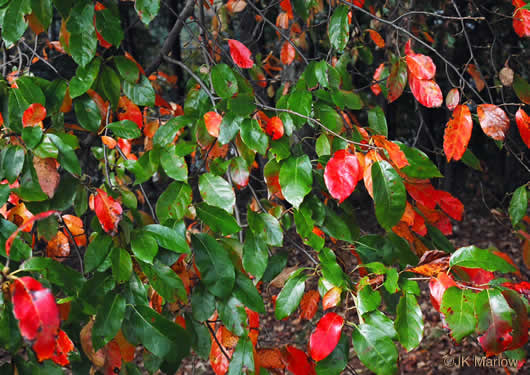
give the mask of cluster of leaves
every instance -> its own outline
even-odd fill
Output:
[[[456,196],[434,187],[431,179],[443,177],[437,166],[418,148],[390,139],[384,108],[376,104],[380,93],[391,104],[404,95],[407,84],[415,100],[427,108],[442,107],[443,93],[436,80],[436,65],[428,55],[414,52],[410,38],[396,41],[396,53],[376,69],[370,91],[354,88],[350,67],[360,59],[374,59],[369,49],[351,35],[354,12],[380,20],[375,5],[354,1],[281,0],[276,6],[276,24],[266,18],[257,2],[234,0],[214,7],[213,1],[187,1],[186,12],[207,8],[216,11],[203,46],[208,63],[195,69],[165,56],[190,74],[183,105],[163,99],[165,93],[184,77],[146,71],[133,57],[119,48],[125,36],[116,1],[0,0],[0,17],[3,42],[8,49],[49,28],[55,13],[61,21],[59,41],[47,41],[40,60],[49,52],[72,60],[78,67],[70,80],[58,76],[51,81],[24,70],[15,70],[1,83],[0,240],[3,292],[0,301],[0,342],[13,359],[1,367],[2,373],[60,373],[68,365],[74,373],[87,374],[91,368],[106,373],[139,374],[134,357],[141,352],[145,370],[173,373],[191,350],[209,360],[216,374],[269,374],[287,370],[296,375],[342,373],[350,359],[350,341],[361,362],[378,375],[398,372],[398,343],[409,352],[420,344],[424,328],[416,274],[428,277],[432,302],[456,343],[474,334],[487,355],[503,354],[522,361],[526,356],[530,287],[507,253],[471,246],[455,249],[447,237],[453,230],[452,221],[462,221],[464,206]],[[314,320],[321,304],[323,313],[307,341],[307,351],[293,346],[270,348],[260,346],[260,315],[267,312],[261,292],[269,285],[282,289],[272,302],[278,321],[293,315],[299,307],[301,319]],[[480,72],[467,68],[476,84],[450,89],[445,102],[451,112],[442,146],[448,161],[476,158],[468,148],[473,125],[469,102],[461,102],[461,95],[474,95],[482,79]],[[231,23],[248,10],[256,12],[256,23],[275,28],[280,59],[253,53],[243,42],[229,38]],[[478,121],[484,133],[502,145],[511,120],[501,106],[484,102],[477,106]],[[515,190],[508,210],[514,226],[525,239],[525,265],[530,266],[527,184]],[[318,16],[330,12],[326,41],[329,57],[309,61],[300,53],[308,49],[306,32]],[[528,81],[512,72],[511,86],[522,103],[514,117],[522,140],[530,148],[530,119],[522,107],[530,98]],[[361,235],[354,216],[355,199],[372,198],[377,221],[386,233]],[[522,38],[529,36],[529,10],[522,0],[514,0],[514,31]],[[137,0],[128,4],[147,26],[159,12],[159,0]],[[286,240],[303,249],[313,262],[313,267],[287,267]],[[364,31],[379,49],[385,48],[381,22]],[[297,79],[276,86],[268,79],[291,68]],[[342,264],[342,253],[352,253],[358,264]],[[154,203],[149,188],[162,191]],[[430,45],[407,31],[421,46]],[[367,119],[368,126],[361,126],[360,113]],[[268,103],[260,90],[270,94]]]

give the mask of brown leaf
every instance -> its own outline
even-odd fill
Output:
[[[60,180],[60,175],[57,170],[57,164],[55,159],[51,158],[42,159],[35,156],[33,158],[33,164],[38,178],[39,184],[43,192],[50,198],[52,198],[59,184]]]
[[[426,276],[432,277],[436,277],[440,272],[446,272],[449,267],[449,256],[446,252],[438,250],[429,250],[424,253],[419,262],[417,266],[412,268],[407,269],[407,271],[412,272]]]
[[[475,83],[476,88],[479,92],[483,90],[486,84],[480,73],[480,72],[474,64],[469,64],[467,70],[468,72],[472,77]]]
[[[495,105],[491,104],[482,104],[477,107],[477,112],[480,124],[485,134],[494,139],[494,140],[503,141],[508,131],[510,125],[510,121],[504,110]]]
[[[499,78],[501,82],[504,86],[511,86],[513,82],[514,78],[514,72],[511,68],[507,67],[504,67],[499,73]]]
[[[64,233],[59,231],[53,239],[49,241],[46,247],[46,256],[61,262],[70,254],[70,247],[69,242],[67,237]]]
[[[316,290],[310,290],[304,294],[300,303],[300,311],[301,311],[300,315],[301,319],[311,320],[315,315],[317,311],[320,298],[319,292]]]
[[[269,284],[277,288],[283,288],[289,276],[300,267],[296,266],[292,266],[294,267],[288,267],[282,270]]]

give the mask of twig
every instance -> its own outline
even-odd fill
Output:
[[[305,248],[301,246],[295,241],[288,236],[284,236],[289,240],[290,243],[296,247],[296,248],[305,253],[306,256],[316,265],[320,264],[309,254]]]
[[[107,147],[105,143],[103,143],[104,158],[105,166],[105,176],[107,183],[111,189],[113,186],[110,180],[110,172],[108,158],[107,151]],[[108,129],[107,126],[108,126],[110,117],[111,110],[110,102],[107,108],[107,112],[105,122],[105,129],[104,134],[106,137]]]
[[[164,57],[170,52],[174,45],[177,41],[177,38],[181,31],[187,18],[193,14],[194,7],[195,5],[194,0],[187,0],[186,4],[183,9],[181,13],[167,37],[158,56],[154,60],[145,71],[147,76],[153,73],[158,67],[161,63]]]
[[[58,70],[47,60],[42,57],[37,53],[36,48],[34,49],[30,46],[22,39],[21,38],[21,42],[26,46],[26,48],[30,49],[33,55],[39,58],[40,62],[41,61],[52,69],[59,77],[64,78]]]
[[[219,347],[222,353],[229,362],[230,360],[230,358],[226,352],[223,346],[219,341],[214,331],[210,325],[208,321],[205,322],[205,323],[211,334],[214,339]]]
[[[82,260],[80,248],[78,246],[75,240],[75,237],[70,230],[64,220],[62,216],[59,216],[60,219],[63,226],[72,240],[74,245],[79,262],[81,274],[85,276],[83,264],[83,260]],[[87,234],[83,233],[84,237],[85,236]]]

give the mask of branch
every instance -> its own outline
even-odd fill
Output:
[[[149,66],[145,71],[147,76],[153,73],[160,65],[163,59],[170,51],[173,46],[177,41],[177,39],[184,25],[186,19],[193,14],[194,6],[195,5],[194,0],[188,0],[185,6],[166,39],[159,54],[155,59]]]

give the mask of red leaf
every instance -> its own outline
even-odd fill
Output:
[[[341,299],[341,294],[342,290],[341,289],[337,287],[333,287],[325,294],[322,300],[323,310],[326,310],[333,307],[337,306]]]
[[[373,136],[372,138],[377,146],[383,148],[388,152],[390,159],[398,168],[402,168],[408,166],[409,164],[403,151],[402,152],[398,145],[388,140],[387,140],[385,136]]]
[[[528,342],[530,321],[528,320],[527,309],[523,301],[517,294],[511,291],[503,291],[502,293],[508,304],[516,312],[512,317],[512,321],[511,344],[507,348],[507,350],[514,350],[524,346]]]
[[[220,347],[217,342],[222,342],[222,329],[218,329],[216,335],[217,340],[212,338],[211,341],[212,342],[209,359],[212,367],[216,375],[223,375],[227,373],[229,366],[229,361],[224,355]]]
[[[94,210],[99,221],[103,228],[106,232],[111,234],[115,234],[117,230],[120,219],[121,221],[122,208],[120,204],[111,197],[104,191],[100,189],[96,189],[97,193],[94,198]]]
[[[381,63],[376,70],[374,74],[373,79],[375,81],[380,81],[385,67],[383,62]],[[371,87],[372,92],[377,96],[378,95],[382,92],[381,88],[378,83],[374,83]]]
[[[119,374],[122,364],[122,360],[120,348],[118,344],[115,340],[111,340],[104,348],[105,354],[104,375],[110,375]]]
[[[132,121],[136,123],[139,129],[143,129],[143,117],[141,112],[138,106],[134,103],[126,96],[121,96],[118,103],[118,108],[117,112],[118,120],[120,121],[124,120],[128,120]]]
[[[68,353],[74,350],[74,346],[73,343],[68,336],[63,330],[59,329],[58,335],[57,337],[54,355],[50,359],[61,366],[67,366],[69,363],[68,357]]]
[[[55,159],[51,158],[42,159],[35,156],[33,158],[33,165],[35,169],[38,179],[39,184],[43,192],[50,198],[52,198],[59,184],[60,180],[60,175],[57,169],[58,165]]]
[[[284,359],[286,363],[287,370],[291,372],[295,375],[315,375],[314,365],[309,361],[307,356],[305,352],[292,346],[287,346],[286,349],[287,352]]]
[[[491,104],[482,104],[477,107],[477,112],[480,124],[484,133],[495,140],[503,141],[508,130],[510,125],[510,121],[506,114],[502,109],[495,105]]]
[[[488,283],[495,278],[493,272],[484,270],[479,268],[469,268],[465,267],[455,266],[454,269],[456,274],[464,280],[472,283],[476,286],[489,284]]]
[[[428,56],[421,54],[410,53],[412,54],[407,54],[406,59],[407,66],[410,74],[416,78],[420,80],[430,80],[434,78],[436,71],[436,67],[431,58]]]
[[[376,45],[376,46],[380,48],[384,48],[385,46],[385,42],[384,40],[378,32],[374,30],[369,29],[367,30],[369,34],[369,35],[372,40]]]
[[[444,152],[449,163],[452,160],[460,160],[465,152],[471,137],[472,129],[472,123],[471,114],[468,105],[458,105],[453,112],[451,120],[447,123],[444,135]]]
[[[301,319],[311,320],[315,315],[317,311],[318,307],[318,303],[320,299],[320,294],[315,290],[310,290],[305,293],[301,300],[300,305],[300,311],[301,311],[300,315]]]
[[[50,210],[51,211],[46,211],[38,214],[30,218],[21,225],[10,235],[5,244],[6,255],[9,256],[11,247],[16,237],[20,231],[24,231],[26,228],[30,228],[33,224],[33,222],[39,220],[44,219],[54,214],[58,214],[58,211]]]
[[[447,107],[450,111],[453,111],[459,103],[460,99],[460,93],[458,89],[456,88],[452,88],[446,96],[445,103]]]
[[[222,122],[223,118],[220,114],[219,114],[215,112],[211,111],[206,113],[203,116],[206,128],[208,132],[211,136],[216,138],[219,136],[220,130],[220,126]]]
[[[512,3],[516,8],[516,10],[513,16],[513,26],[514,30],[517,34],[521,38],[530,36],[530,10],[524,9],[518,9],[526,5],[525,0],[513,0]]]
[[[529,301],[530,299],[530,282],[522,281],[524,282],[517,283],[505,282],[501,285],[508,288],[512,289],[516,291],[527,298]]]
[[[529,149],[530,147],[530,117],[522,108],[518,108],[520,109],[516,112],[515,118],[519,133],[523,141]]]
[[[339,341],[344,323],[344,318],[336,313],[330,312],[323,316],[318,323],[314,331],[311,335],[309,343],[309,351],[312,358],[316,361],[320,361],[327,357],[335,348]]]
[[[239,188],[247,186],[249,181],[250,173],[249,169],[246,162],[243,158],[239,157],[232,159],[230,166],[230,175],[234,184]]]
[[[405,45],[404,49],[405,55],[411,55],[415,54],[411,47],[412,43],[412,39],[409,39]]]
[[[402,94],[406,85],[407,81],[407,72],[406,65],[400,60],[396,60],[393,64],[389,75],[387,80],[388,94],[388,99],[389,103],[391,103],[399,98]]]
[[[243,44],[237,40],[229,39],[228,42],[230,50],[230,54],[235,64],[242,68],[247,69],[251,68],[254,64],[250,50]]]
[[[294,61],[296,54],[296,52],[293,46],[287,41],[285,41],[282,46],[280,56],[282,64],[289,65]]]
[[[281,0],[280,3],[280,5],[281,9],[288,13],[289,19],[292,19],[293,17],[293,12],[290,0]]]
[[[443,102],[443,96],[440,88],[437,83],[433,80],[422,80],[418,79],[413,75],[409,73],[408,78],[410,88],[416,100],[426,107],[431,108],[440,107]]]
[[[457,198],[453,196],[448,192],[439,190],[436,191],[437,196],[437,200],[439,205],[442,210],[452,218],[457,221],[461,221],[464,209],[463,203]]]
[[[417,202],[426,207],[433,210],[437,203],[437,198],[436,189],[432,186],[430,182],[425,183],[419,183],[415,184],[409,183],[405,183],[406,190],[413,199]]]
[[[357,157],[346,150],[338,150],[328,162],[325,168],[324,175],[325,183],[332,197],[339,200],[341,204],[354,190],[358,181],[362,178],[362,175]]]
[[[454,280],[446,273],[439,273],[437,278],[431,278],[429,285],[431,302],[434,308],[438,311],[440,311],[440,307],[442,299],[444,293],[448,288],[453,286],[457,286]]]
[[[270,118],[266,125],[265,133],[270,136],[272,136],[272,140],[277,140],[281,138],[284,134],[284,126],[282,121],[279,117],[275,116],[275,117]]]
[[[23,127],[32,127],[38,125],[42,121],[43,121],[46,116],[47,112],[46,113],[46,108],[39,103],[32,103],[24,112],[22,118]]]

